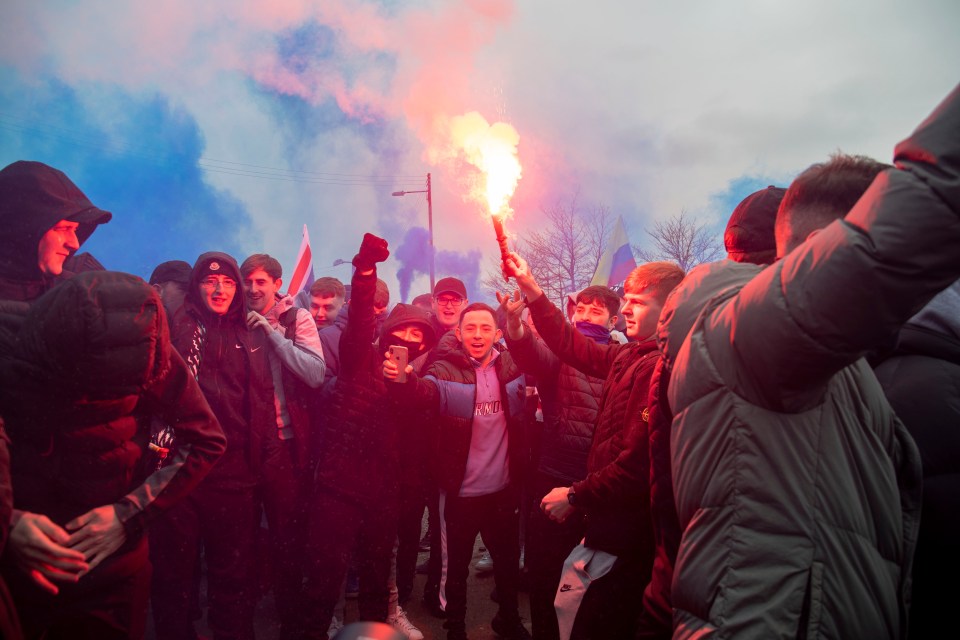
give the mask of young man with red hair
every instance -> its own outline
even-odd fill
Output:
[[[580,334],[542,292],[525,260],[513,252],[504,264],[505,272],[515,278],[521,290],[512,297],[497,295],[509,314],[515,314],[528,304],[540,335],[562,361],[589,375],[604,379],[596,427],[588,458],[587,477],[566,487],[555,487],[543,497],[539,507],[552,519],[562,522],[578,511],[589,516],[584,540],[568,557],[555,603],[561,638],[631,638],[637,627],[643,590],[650,576],[654,548],[649,507],[649,459],[646,452],[649,383],[659,356],[654,338],[660,311],[667,297],[683,278],[685,273],[673,263],[657,262],[639,266],[626,278],[623,310],[629,343],[601,345]],[[511,339],[522,339],[523,331],[512,324]],[[589,576],[582,568],[589,564]]]

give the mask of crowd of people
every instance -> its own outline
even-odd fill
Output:
[[[960,449],[960,87],[895,150],[894,166],[843,153],[807,168],[788,185],[753,192],[731,213],[724,237],[728,258],[684,271],[670,261],[640,264],[619,291],[592,285],[576,293],[569,316],[545,296],[524,256],[509,252],[501,266],[517,289],[497,294],[498,308],[470,300],[462,280],[444,276],[429,294],[394,306],[377,267],[391,256],[387,241],[367,232],[354,258],[351,283],[321,277],[297,296],[283,295],[281,263],[264,253],[238,260],[218,250],[157,266],[149,280],[103,269],[79,247],[113,215],[96,207],[64,173],[40,162],[15,161],[0,174],[0,638],[143,638],[151,621],[158,640],[198,639],[201,575],[206,577],[207,624],[215,639],[252,639],[255,603],[270,590],[282,639],[327,639],[342,634],[347,574],[359,576],[357,615],[399,638],[424,638],[402,606],[413,594],[419,546],[431,547],[422,599],[452,640],[467,638],[467,575],[479,534],[492,559],[498,609],[490,628],[506,640],[702,638],[937,638],[951,627],[944,614],[957,595]],[[520,616],[521,563],[530,598],[530,626]]]

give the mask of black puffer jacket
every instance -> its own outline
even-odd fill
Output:
[[[586,546],[619,556],[652,560],[653,546],[649,506],[649,465],[647,424],[649,383],[659,356],[655,342],[600,345],[582,335],[564,319],[562,314],[544,295],[529,304],[535,323],[543,339],[563,361],[585,373],[604,380],[595,433],[588,460],[587,478],[573,484],[578,507],[587,512]],[[645,582],[648,576],[637,576]]]
[[[14,446],[11,460],[15,508],[42,514],[61,525],[93,508],[113,503],[129,537],[128,548],[134,546],[147,523],[186,495],[201,480],[224,449],[224,436],[181,358],[171,350],[163,307],[155,292],[136,276],[110,272],[86,272],[56,287],[35,302],[16,335],[4,332],[0,341],[0,408]],[[137,475],[149,435],[134,416],[139,412],[158,414],[175,427],[180,449],[171,464],[142,482]],[[97,572],[124,571],[109,560]],[[130,566],[146,560],[143,553]]]
[[[48,278],[41,273],[38,264],[38,250],[41,237],[62,219],[79,221],[77,236],[81,246],[98,226],[109,221],[113,215],[96,208],[72,181],[60,171],[40,162],[18,161],[0,170],[0,299],[27,301],[34,300],[64,277]]]
[[[350,310],[347,323],[339,342],[340,367],[333,388],[326,414],[321,417],[320,448],[317,454],[316,488],[367,503],[397,499],[400,478],[399,447],[400,439],[413,436],[401,431],[420,428],[419,421],[410,420],[411,414],[390,397],[382,374],[383,352],[375,341],[376,319],[373,312],[373,302],[376,284],[376,273],[363,275],[356,271],[352,280]],[[424,311],[411,305],[397,304],[384,323],[380,339],[403,324],[419,325],[424,333],[424,349],[431,347],[434,341],[432,328]]]
[[[192,369],[200,371],[197,380],[203,394],[220,423],[227,438],[227,450],[207,480],[239,487],[253,486],[262,456],[262,440],[268,429],[276,429],[276,417],[273,396],[274,392],[268,357],[267,338],[263,331],[249,331],[246,322],[246,304],[238,266],[231,256],[220,252],[206,252],[199,257],[194,266],[184,303],[174,315],[171,332],[173,345]],[[221,316],[211,312],[200,298],[199,285],[207,265],[216,261],[221,272],[237,280],[237,289],[227,313]]]
[[[471,442],[473,417],[476,404],[476,374],[475,367],[463,350],[454,332],[450,331],[442,337],[436,349],[428,358],[434,360],[424,371],[424,378],[411,373],[406,384],[398,384],[389,388],[394,396],[403,400],[405,405],[433,412],[428,422],[435,431],[430,437],[429,451],[434,460],[434,476],[441,490],[452,495],[458,495],[464,479]],[[507,421],[509,474],[511,483],[516,486],[524,475],[529,458],[525,439],[524,414],[526,391],[523,375],[507,351],[502,351],[494,362]]]
[[[544,422],[541,440],[538,471],[569,484],[584,478],[587,473],[587,462],[598,415],[603,380],[586,374],[563,362],[527,329],[519,340],[506,339],[510,352],[524,372],[535,377],[538,391],[543,405]]]
[[[946,330],[929,321],[933,303],[915,320],[924,324],[907,324],[901,332],[898,348],[874,370],[889,401],[917,444],[923,467],[923,491],[922,514],[913,571],[913,587],[909,635],[914,638],[941,637],[949,627],[942,615],[960,599],[960,585],[955,578],[960,572],[960,555],[956,548],[960,527],[960,317],[955,304],[939,319],[952,330]],[[933,301],[953,296],[954,302],[960,301],[960,284],[956,284]]]

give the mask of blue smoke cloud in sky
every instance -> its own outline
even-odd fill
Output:
[[[0,68],[0,136],[0,163],[4,166],[19,159],[40,160],[65,172],[96,205],[115,214],[112,221],[98,230],[82,248],[97,257],[108,269],[126,271],[146,278],[158,263],[172,259],[182,259],[192,263],[201,252],[214,249],[225,251],[240,258],[238,239],[249,224],[248,212],[239,201],[205,183],[198,162],[205,143],[192,116],[174,107],[161,95],[132,95],[104,85],[71,87],[54,80],[28,82],[10,70]]]

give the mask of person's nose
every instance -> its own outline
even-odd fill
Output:
[[[75,230],[70,230],[66,235],[64,241],[65,246],[71,250],[75,251],[79,249],[80,243]]]

